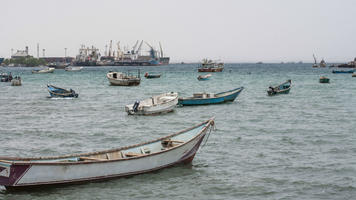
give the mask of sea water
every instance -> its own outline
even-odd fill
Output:
[[[352,199],[356,197],[356,78],[352,78],[350,74],[332,74],[329,68],[312,68],[310,64],[226,64],[223,73],[213,73],[209,81],[198,81],[196,76],[207,73],[197,73],[197,64],[173,64],[168,66],[142,67],[88,67],[79,72],[67,72],[63,70],[57,70],[52,74],[31,74],[32,68],[0,68],[0,69],[22,77],[22,87],[13,87],[8,83],[0,83],[0,156],[49,156],[88,152],[114,148],[138,143],[168,135],[192,126],[215,116],[216,131],[212,132],[206,144],[197,154],[191,165],[183,165],[133,177],[71,186],[48,188],[31,192],[9,193],[3,190],[0,193],[0,199],[194,199]],[[241,86],[245,88],[234,102],[216,105],[187,107],[177,107],[174,112],[156,116],[129,116],[124,110],[124,106],[157,94],[174,91],[184,98],[198,92],[217,93],[233,89]],[[161,79],[147,79],[143,78],[139,86],[130,87],[110,86],[106,76],[107,71],[124,71],[141,68],[141,76],[146,72],[161,73]],[[48,98],[47,84],[73,89],[79,94],[79,98],[69,99]],[[267,88],[281,83],[289,79],[293,80],[290,94],[267,97]],[[319,84],[319,76],[326,76],[330,78],[330,84]]]

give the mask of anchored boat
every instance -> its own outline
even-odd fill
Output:
[[[127,105],[125,107],[125,111],[132,115],[136,114],[137,115],[151,115],[156,114],[165,113],[173,111],[176,106],[178,102],[178,93],[174,92],[169,92],[171,93],[166,93],[154,96],[148,99],[146,99],[142,101],[137,101],[133,104]]]
[[[77,98],[79,96],[75,91],[71,89],[69,90],[62,88],[51,85],[47,85],[48,90],[52,98],[53,97],[65,97],[63,98],[68,97]]]
[[[21,86],[22,85],[21,78],[22,77],[16,76],[11,80],[11,86]]]
[[[223,103],[231,101],[234,101],[236,98],[244,88],[245,87],[242,87],[231,90],[215,94],[213,92],[212,94],[208,93],[199,93],[193,94],[193,97],[189,97],[179,98],[178,100],[178,104],[181,105],[185,106],[202,105],[214,104]]]
[[[222,72],[224,68],[224,63],[219,63],[211,61],[213,60],[204,59],[201,65],[198,69],[198,72]]]
[[[269,96],[271,96],[279,94],[288,94],[291,88],[291,80],[287,80],[287,81],[279,85],[274,87],[270,86],[267,92]]]
[[[354,73],[354,70],[332,70],[332,73]]]
[[[322,83],[329,83],[330,79],[326,77],[322,76],[321,78],[320,76],[319,82]]]
[[[75,72],[80,71],[84,68],[82,67],[77,67],[70,66],[63,68],[66,70],[64,71],[68,71]]]
[[[36,74],[47,73],[53,73],[55,69],[56,68],[44,68],[46,69],[38,70],[32,70],[32,73]]]
[[[85,182],[126,176],[150,172],[175,165],[181,163],[191,163],[204,138],[212,129],[214,125],[214,120],[210,119],[192,127],[170,135],[146,142],[125,147],[90,153],[76,154],[63,156],[23,158],[17,157],[0,157],[0,184],[9,190],[13,189],[30,188],[36,186],[59,184],[67,184],[79,182]]]
[[[161,74],[149,74],[147,71],[144,76],[145,77],[148,79],[156,78],[160,78],[161,76]]]
[[[141,80],[140,75],[140,70],[138,70],[136,76],[129,73],[127,74],[120,72],[109,72],[107,75],[107,77],[111,85],[118,86],[135,86],[139,85]]]
[[[200,75],[196,78],[200,81],[209,80],[212,75],[210,74],[206,74],[208,75]]]

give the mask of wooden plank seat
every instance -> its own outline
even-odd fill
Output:
[[[180,145],[180,144],[184,143],[184,141],[174,140],[169,139],[165,140],[162,140],[161,143],[164,148],[169,148]]]
[[[141,153],[127,152],[126,154],[125,152],[125,157],[133,157],[145,155]]]

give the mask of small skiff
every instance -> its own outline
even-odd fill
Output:
[[[148,99],[146,99],[142,101],[137,101],[133,104],[127,105],[125,106],[125,110],[128,114],[145,115],[151,115],[163,113],[167,113],[173,111],[176,106],[178,102],[178,93],[174,92],[169,92],[171,93],[166,93],[154,96]]]
[[[22,84],[21,77],[17,76],[15,76],[11,81],[11,86],[21,86]]]
[[[65,67],[65,71],[76,72],[80,71],[84,68],[83,67],[79,67],[67,66],[69,67]]]
[[[196,78],[200,81],[209,80],[212,75],[210,74],[206,74],[208,75],[200,75]]]
[[[36,74],[49,73],[53,73],[55,69],[56,68],[44,68],[46,69],[38,70],[32,70],[32,73]]]
[[[329,83],[330,81],[330,79],[326,77],[322,76],[321,78],[320,76],[319,82],[322,83]]]
[[[53,97],[61,97],[65,98],[66,97],[77,98],[79,96],[75,91],[71,89],[69,90],[62,88],[51,85],[47,85],[48,90],[52,98]]]
[[[147,71],[144,76],[145,77],[148,79],[156,78],[160,78],[161,76],[161,74],[149,74]]]
[[[291,80],[287,80],[287,81],[279,85],[274,87],[270,86],[268,90],[267,89],[267,94],[270,96],[281,94],[288,94],[291,88]]]
[[[193,97],[188,97],[180,98],[178,99],[178,103],[179,105],[188,106],[201,105],[216,104],[235,101],[236,98],[244,88],[245,87],[242,87],[231,90],[215,94],[213,92],[212,94],[206,93],[199,93],[193,94]]]
[[[139,71],[137,76],[125,74],[121,72],[109,72],[107,75],[107,77],[111,85],[116,86],[136,86],[140,84],[141,79],[139,73]]]
[[[20,189],[24,189],[39,186],[59,184],[68,184],[82,182],[86,182],[121,177],[150,172],[169,167],[181,163],[191,163],[205,136],[210,133],[214,126],[214,120],[210,119],[192,127],[170,135],[146,142],[125,147],[90,153],[75,154],[71,155],[50,157],[34,157],[30,158],[10,157],[0,157],[0,184],[9,190]]]
[[[354,73],[354,70],[332,70],[332,73]]]

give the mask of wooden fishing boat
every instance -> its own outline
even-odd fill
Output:
[[[161,76],[161,74],[149,74],[147,71],[144,76],[145,77],[148,79],[156,78],[160,78]]]
[[[322,83],[329,83],[330,79],[324,76],[322,76],[321,78],[320,76],[319,82]]]
[[[17,76],[15,76],[11,81],[11,86],[21,86],[22,84],[21,77]]]
[[[0,185],[5,186],[6,189],[22,189],[40,186],[58,184],[66,184],[99,180],[121,177],[150,172],[175,165],[181,163],[191,163],[205,136],[210,133],[214,126],[214,119],[210,119],[188,129],[154,140],[134,145],[108,150],[88,153],[51,157],[36,157],[30,158],[8,157],[0,157]]]
[[[11,72],[8,74],[4,72],[2,73],[0,73],[0,82],[11,82],[11,81],[13,78]]]
[[[127,105],[125,106],[125,110],[128,114],[137,115],[151,115],[163,113],[167,113],[173,111],[176,106],[178,102],[178,93],[174,92],[169,92],[171,93],[166,93],[154,96],[148,99],[146,99],[142,101],[137,101],[133,104]]]
[[[56,68],[44,68],[46,69],[38,70],[32,70],[32,73],[36,74],[49,73],[53,73],[55,69]]]
[[[70,66],[63,68],[66,70],[64,71],[76,72],[80,71],[84,68],[82,67],[77,67]]]
[[[322,76],[321,78],[320,76],[319,82],[322,83],[329,83],[330,79],[326,77]]]
[[[211,61],[213,60],[204,59],[201,65],[198,69],[198,72],[222,72],[224,68],[224,63],[219,63]]]
[[[354,70],[332,70],[332,73],[354,73]]]
[[[121,72],[109,72],[107,75],[107,77],[111,85],[116,86],[136,86],[140,84],[141,79],[139,69],[138,72],[136,76],[129,74],[130,73],[126,74]]]
[[[279,94],[288,94],[291,88],[291,80],[287,80],[287,81],[275,87],[270,86],[268,90],[267,89],[267,93],[270,97],[271,96]]]
[[[76,98],[79,96],[75,91],[71,89],[69,90],[62,88],[51,85],[47,85],[48,90],[52,98],[53,97],[65,97],[63,98],[67,97]]]
[[[244,88],[245,87],[241,87],[231,90],[215,94],[213,92],[212,94],[208,93],[199,93],[193,94],[193,97],[189,97],[181,98],[178,99],[178,104],[181,105],[186,106],[201,105],[216,104],[223,103],[231,101],[231,102],[235,100],[236,98]]]
[[[212,75],[210,74],[206,74],[208,75],[200,75],[196,78],[200,81],[209,80]]]

